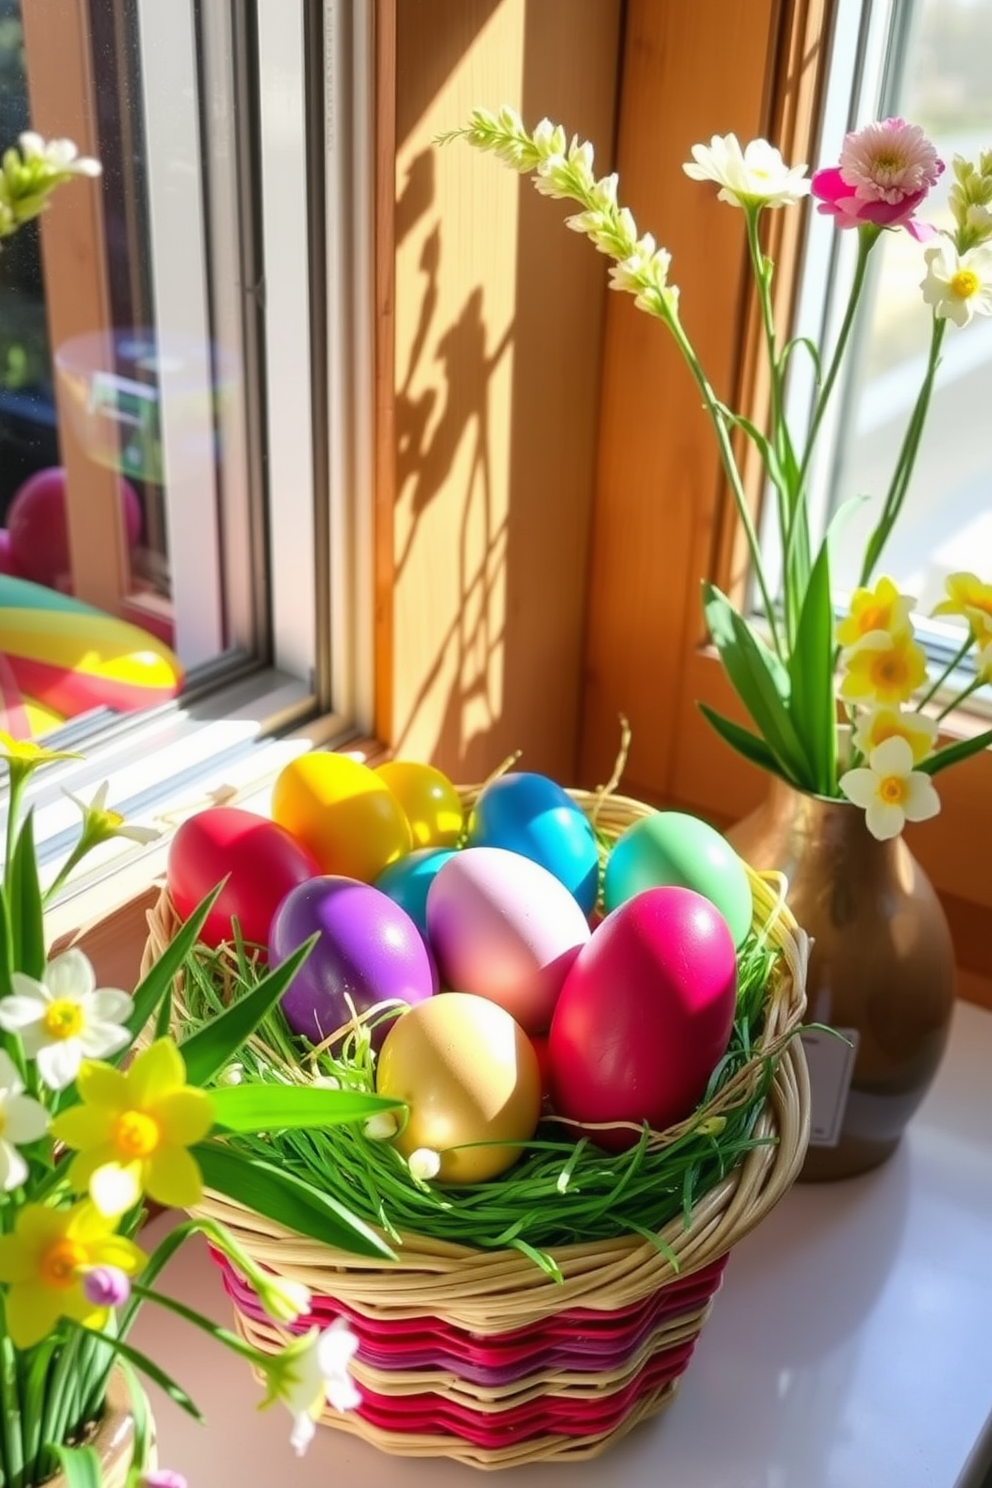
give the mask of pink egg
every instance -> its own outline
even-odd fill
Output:
[[[591,932],[578,902],[566,886],[547,869],[528,858],[499,847],[475,847],[457,851],[440,867],[428,889],[426,911],[428,938],[438,964],[442,984],[452,990],[484,996],[504,1007],[529,1034],[547,1030],[566,973]]]
[[[562,986],[550,1028],[548,1052],[554,1110],[579,1122],[646,1122],[658,1131],[689,1116],[704,1094],[709,1078],[727,1047],[735,1016],[737,971],[734,941],[725,919],[709,900],[687,888],[666,886],[645,890],[620,905],[602,921],[574,962]],[[592,1134],[598,1144],[616,1151],[632,1144],[637,1135],[624,1131]]]

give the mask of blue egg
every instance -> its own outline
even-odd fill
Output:
[[[599,853],[596,839],[588,819],[563,788],[547,776],[529,772],[510,772],[489,783],[481,792],[471,812],[466,845],[498,847],[518,853],[540,864],[566,885],[587,915],[595,907],[599,886]]]
[[[452,856],[454,850],[428,847],[414,850],[387,866],[375,881],[375,887],[404,909],[417,926],[423,937],[427,939],[426,902],[428,889],[440,867]]]

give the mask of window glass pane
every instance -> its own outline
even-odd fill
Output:
[[[231,7],[173,0],[90,0],[74,9],[89,20],[81,39],[65,23],[67,7],[42,0],[0,0],[0,149],[13,145],[26,127],[49,138],[67,134],[103,164],[99,180],[76,179],[58,188],[41,224],[31,222],[1,244],[0,269],[0,678],[10,732],[36,732],[96,707],[121,712],[161,703],[178,690],[248,663],[260,651],[266,585],[257,581],[262,525],[244,405],[255,370],[245,352],[245,322],[257,309],[242,289],[251,225],[243,123],[236,106]]]
[[[987,429],[992,401],[992,319],[976,316],[968,327],[947,326],[933,399],[911,486],[877,571],[891,574],[902,591],[918,597],[919,625],[943,596],[946,576],[967,570],[992,583],[992,446]],[[841,599],[855,586],[866,541],[895,468],[904,431],[924,375],[932,319],[920,291],[925,272],[924,247],[903,231],[886,233],[872,254],[871,272],[840,431],[830,493],[832,508],[858,493],[873,498],[850,518],[833,556],[833,581]],[[888,57],[899,59],[883,108],[921,125],[934,141],[947,169],[922,214],[937,227],[951,226],[947,197],[954,155],[976,161],[979,151],[992,149],[992,95],[988,87],[988,58],[992,53],[992,0],[920,0],[893,8],[896,31]],[[924,622],[931,645],[958,648],[965,622],[942,618]]]

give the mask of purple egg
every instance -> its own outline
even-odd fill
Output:
[[[352,1015],[349,1000],[359,1014],[386,1000],[397,999],[412,1005],[432,995],[438,987],[434,961],[413,919],[386,894],[372,886],[347,877],[326,875],[310,879],[288,891],[273,916],[269,937],[269,964],[276,965],[317,932],[319,938],[282,997],[281,1006],[291,1029],[316,1044],[349,1023]],[[380,1042],[390,1026],[388,1020],[378,1028]]]

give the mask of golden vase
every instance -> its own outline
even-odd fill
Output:
[[[766,797],[756,810],[726,834],[737,851],[755,870],[779,870],[788,880],[787,904],[813,942],[807,977],[807,1023],[827,1025],[843,1036],[810,1030],[802,1036],[810,1065],[813,1134],[800,1178],[818,1180],[847,1177],[874,1168],[891,1155],[936,1074],[946,1043],[955,994],[954,951],[945,914],[932,884],[901,836],[881,843],[868,832],[863,812],[849,803],[805,794],[772,776]]]

